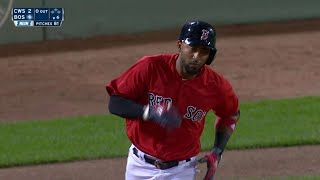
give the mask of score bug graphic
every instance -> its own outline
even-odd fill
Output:
[[[13,15],[13,19],[18,20],[25,20],[26,16],[25,15],[25,11],[26,13],[25,9],[14,9],[14,11],[15,15]]]
[[[64,9],[62,8],[13,8],[12,11],[12,20],[17,27],[59,27],[62,25],[62,21],[64,21]]]
[[[62,8],[58,9],[59,8],[54,8],[54,9],[50,11],[50,16],[51,18],[49,19],[56,20],[61,20],[59,19],[65,20],[61,18],[63,18],[62,14],[64,14],[63,9]]]

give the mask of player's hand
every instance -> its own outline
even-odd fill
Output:
[[[150,120],[155,122],[159,124],[160,126],[169,130],[180,127],[182,121],[182,117],[178,112],[176,108],[170,103],[168,104],[152,106],[146,106],[144,115],[143,119],[146,120]]]
[[[205,163],[206,161],[207,165],[207,170],[206,174],[204,178],[204,180],[212,180],[214,179],[214,175],[221,157],[219,157],[216,153],[212,152],[208,153],[205,156],[198,160],[199,163]]]

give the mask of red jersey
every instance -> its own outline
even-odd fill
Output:
[[[204,66],[195,78],[189,80],[185,80],[181,78],[176,69],[177,54],[163,54],[165,55],[146,56],[142,58],[135,64],[119,77],[113,80],[106,86],[107,92],[111,95],[116,94],[136,102],[142,105],[148,104],[153,105],[171,101],[177,108],[183,119],[180,127],[172,131],[168,131],[151,121],[144,121],[141,119],[126,119],[126,129],[127,135],[131,142],[139,149],[146,153],[165,161],[174,160],[183,160],[197,155],[201,150],[200,137],[204,128],[205,118],[208,111],[212,110],[219,117],[226,120],[238,111],[238,99],[228,81],[207,66]]]

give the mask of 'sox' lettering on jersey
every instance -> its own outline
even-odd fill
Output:
[[[206,112],[193,106],[188,106],[187,109],[187,111],[185,115],[184,114],[184,118],[189,119],[193,121],[199,121],[205,117],[206,113]]]
[[[149,92],[148,94],[149,98],[149,105],[153,106],[158,105],[160,105],[164,103],[167,104],[172,103],[172,99],[167,97],[162,97],[164,96],[157,95],[153,93]]]

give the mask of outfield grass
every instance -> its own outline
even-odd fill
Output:
[[[320,138],[320,97],[305,97],[301,98],[280,100],[266,100],[257,102],[241,104],[241,118],[238,123],[237,128],[228,144],[228,148],[233,149],[255,148],[268,147],[289,146],[309,144],[320,144]],[[203,144],[205,149],[207,149],[211,142],[210,136],[212,136],[212,132],[206,131],[202,139]],[[213,123],[209,120],[207,126]]]
[[[0,124],[0,167],[6,167],[18,165],[35,164],[66,161],[103,158],[108,157],[126,156],[129,145],[125,132],[125,124],[123,120],[113,115],[102,115],[57,120],[8,123],[4,123]],[[241,119],[234,134],[231,139],[228,145],[228,149],[236,149],[299,145],[320,143],[320,121],[319,117],[320,97],[305,97],[301,98],[271,101],[268,100],[264,101],[245,103],[241,104]],[[207,150],[212,146],[213,140],[213,123],[214,115],[210,112],[207,117],[206,127],[202,138],[203,149]]]

